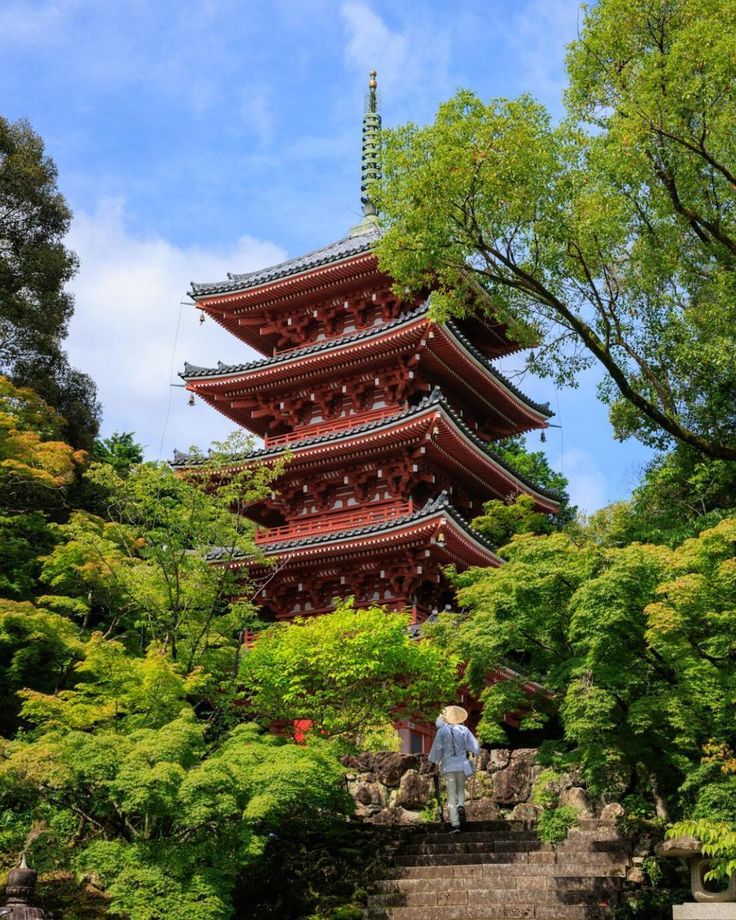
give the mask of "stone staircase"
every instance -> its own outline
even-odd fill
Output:
[[[393,864],[371,889],[364,917],[369,920],[523,920],[596,920],[610,916],[610,908],[619,902],[630,860],[627,844],[611,823],[588,819],[571,831],[566,841],[556,846],[542,843],[532,825],[519,821],[470,822],[460,835],[451,835],[438,824],[404,832],[395,853]]]

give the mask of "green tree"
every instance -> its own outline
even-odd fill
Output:
[[[316,733],[330,737],[339,737],[354,743],[367,732],[391,721],[424,712],[433,713],[453,695],[456,685],[459,660],[434,644],[412,639],[407,630],[408,618],[380,607],[356,610],[349,601],[341,605],[331,614],[314,618],[298,618],[288,624],[278,624],[261,633],[249,653],[243,656],[240,675],[250,706],[266,720],[282,723],[294,732],[294,722],[308,719]]]
[[[104,494],[105,516],[78,511],[56,529],[60,541],[43,560],[42,580],[62,599],[74,598],[85,626],[97,628],[144,649],[155,641],[189,672],[206,659],[210,670],[224,675],[232,670],[238,635],[255,612],[249,601],[246,571],[235,571],[228,563],[238,554],[257,555],[251,523],[237,510],[268,493],[284,466],[232,469],[232,453],[244,447],[239,440],[221,444],[192,475],[178,475],[165,463],[140,464],[129,471],[124,465],[122,472],[108,464],[92,464],[85,477]],[[207,556],[212,547],[226,548],[219,563],[213,565]],[[52,594],[45,599],[51,607],[59,601]],[[215,479],[219,488],[210,488]]]
[[[94,442],[91,454],[93,461],[109,464],[119,473],[123,475],[127,474],[131,468],[143,462],[144,456],[142,446],[135,441],[133,433],[129,432],[114,432],[109,438],[99,439]]]
[[[9,376],[17,383],[44,393],[47,401],[57,409],[65,422],[64,434],[74,446],[89,449],[98,430],[100,410],[94,385],[90,378],[69,366],[63,347],[73,309],[73,298],[65,287],[77,271],[77,258],[63,245],[72,215],[57,186],[57,168],[45,152],[42,140],[24,120],[13,124],[0,116],[0,303],[0,372]]]
[[[6,377],[0,377],[0,596],[15,598],[30,598],[36,589],[39,564],[38,555],[53,548],[54,536],[48,522],[50,518],[64,516],[67,499],[85,458],[84,453],[75,450],[61,439],[63,419],[32,390],[14,386]]]
[[[343,819],[351,804],[344,789],[343,770],[329,746],[319,740],[297,747],[245,723],[214,739],[208,738],[206,721],[199,718],[194,704],[207,682],[201,673],[188,674],[159,648],[151,647],[145,657],[132,657],[121,644],[96,634],[86,642],[75,668],[75,687],[54,694],[25,691],[24,717],[33,730],[3,746],[0,762],[0,806],[4,814],[0,837],[8,861],[24,848],[40,870],[74,869],[109,897],[111,911],[134,920],[162,920],[167,917],[225,919],[234,916],[233,893],[239,876],[260,858],[269,832],[280,831],[284,825],[318,827]]]
[[[522,726],[537,727],[559,712],[567,748],[579,760],[591,784],[598,789],[620,789],[637,780],[676,803],[679,786],[696,775],[709,744],[734,745],[733,707],[736,700],[736,624],[735,609],[736,518],[730,517],[676,548],[643,544],[607,549],[589,542],[578,543],[568,534],[520,535],[500,551],[509,562],[498,569],[473,569],[457,577],[459,603],[469,612],[465,618],[450,617],[437,627],[441,638],[468,662],[466,675],[485,703],[479,731],[487,741],[503,738],[500,722],[506,712],[522,712]],[[509,667],[514,674],[507,680],[487,686],[487,673]],[[696,800],[703,795],[707,784],[696,783]]]
[[[731,358],[736,315],[736,146],[732,127],[736,116],[736,10],[730,0],[605,0],[586,10],[579,38],[569,47],[567,119],[555,126],[544,108],[529,97],[485,103],[465,90],[440,107],[435,122],[425,128],[410,124],[385,134],[383,182],[372,191],[388,228],[378,248],[381,263],[401,288],[433,289],[436,314],[490,309],[522,344],[533,345],[529,368],[570,384],[583,367],[597,361],[607,372],[601,390],[619,438],[633,435],[660,448],[679,441],[712,458],[736,460],[736,366]]]
[[[524,435],[516,435],[493,444],[493,453],[523,475],[526,479],[554,492],[559,496],[560,508],[558,514],[552,515],[534,511],[534,501],[527,495],[519,495],[512,501],[490,500],[484,504],[484,513],[473,521],[473,527],[481,532],[493,543],[498,546],[506,544],[515,533],[547,533],[564,528],[574,520],[577,509],[569,504],[568,481],[563,475],[552,470],[545,454],[541,451],[531,451],[526,448]]]
[[[535,511],[534,501],[530,496],[523,494],[518,496],[511,502],[496,500],[490,500],[484,504],[484,514],[472,520],[472,526],[497,546],[505,545],[515,534],[526,533],[547,533],[559,528],[552,516]]]

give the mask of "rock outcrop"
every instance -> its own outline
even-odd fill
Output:
[[[380,824],[416,824],[434,817],[436,806],[433,768],[424,755],[411,755],[392,752],[381,752],[346,756],[342,761],[348,769],[347,781],[348,789],[356,803],[355,817],[362,821]],[[502,749],[483,750],[477,761],[477,773],[466,783],[466,806],[469,819],[488,821],[508,819],[534,822],[542,811],[532,800],[533,786],[541,772],[536,749]],[[580,783],[580,777],[573,772],[559,775],[554,782],[560,804],[574,806],[581,819],[599,818],[613,823],[623,813],[620,804],[593,800]]]

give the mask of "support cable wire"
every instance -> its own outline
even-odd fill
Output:
[[[177,385],[171,382],[174,375],[174,369],[176,357],[176,352],[184,306],[192,306],[189,302],[184,301],[179,303],[180,308],[175,329],[175,333],[171,355],[169,375],[170,381],[167,405],[161,436],[158,453],[158,460],[162,459],[163,448],[171,410],[173,393],[172,389]]]

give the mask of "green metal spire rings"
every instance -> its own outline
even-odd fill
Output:
[[[377,222],[377,212],[374,204],[369,197],[369,186],[371,182],[380,178],[380,149],[381,117],[378,111],[376,71],[370,71],[369,88],[363,120],[362,131],[361,188],[361,200],[364,217],[371,219],[372,224]]]

